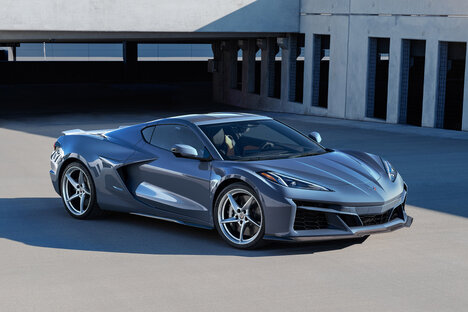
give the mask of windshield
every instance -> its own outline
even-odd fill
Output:
[[[286,158],[298,157],[314,155],[325,153],[325,149],[310,139],[289,127],[281,123],[274,120],[259,120],[255,121],[234,122],[199,126],[201,129],[211,141],[224,159],[231,160],[256,160]]]

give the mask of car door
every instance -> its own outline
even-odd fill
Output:
[[[153,131],[147,129],[143,131],[145,139],[141,147],[145,149],[147,153],[154,155],[154,160],[138,165],[134,177],[135,196],[140,200],[153,207],[210,223],[211,217],[209,210],[211,206],[210,191],[211,162],[175,156],[170,149],[176,144],[182,144],[189,145],[195,148],[200,156],[208,157],[209,153],[200,139],[192,129],[182,124],[161,124],[154,127]]]

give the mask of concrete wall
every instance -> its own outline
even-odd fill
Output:
[[[300,32],[305,34],[304,92],[303,103],[291,102],[286,96],[278,99],[225,87],[224,102],[246,107],[304,114],[321,115],[340,118],[381,121],[391,123],[398,123],[399,117],[402,40],[407,39],[426,40],[426,45],[422,121],[422,126],[432,127],[436,125],[436,105],[438,97],[439,45],[440,41],[467,42],[468,36],[464,30],[468,28],[468,2],[460,0],[435,1],[379,0],[302,0],[300,11]],[[371,119],[366,117],[367,73],[369,37],[381,37],[390,39],[389,70],[386,120]],[[314,89],[312,86],[314,67],[312,60],[314,48],[314,37],[316,35],[330,35],[330,55],[328,108],[313,107],[312,102]],[[465,78],[465,91],[462,130],[468,130],[468,85]],[[290,82],[286,77],[282,77],[282,95]],[[290,69],[288,61],[283,59],[283,65]],[[468,70],[464,75],[468,78]],[[291,75],[286,69],[285,74]]]
[[[387,122],[394,123],[398,122],[400,82],[401,39],[417,39],[426,40],[426,57],[422,126],[434,127],[436,102],[438,63],[438,41],[466,42],[468,37],[464,31],[468,26],[468,6],[468,2],[451,0],[442,2],[436,1],[406,1],[348,0],[327,1],[315,0],[302,2],[301,13],[301,31],[309,37],[315,34],[331,34],[330,86],[328,115],[337,117],[353,119],[365,119],[367,77],[368,47],[369,37],[383,37],[390,38],[390,57],[387,114]],[[468,113],[467,96],[464,98],[464,130],[468,129],[467,117]],[[311,78],[305,75],[305,86],[309,84]]]
[[[238,0],[234,1],[218,0],[107,0],[43,0],[39,1],[23,0],[8,0],[2,2],[0,13],[0,31],[45,31],[52,32],[56,31],[117,32],[265,32],[297,32],[299,28],[299,0]]]

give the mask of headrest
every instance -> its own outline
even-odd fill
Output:
[[[225,136],[223,128],[221,128],[213,137],[213,143],[217,146],[219,146],[223,144],[225,140]]]

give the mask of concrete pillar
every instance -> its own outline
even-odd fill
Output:
[[[296,79],[296,68],[297,46],[297,38],[294,36],[289,36],[277,39],[278,44],[282,50],[282,56],[281,79],[281,101],[284,102],[294,101],[296,96],[295,95],[296,85],[295,87]]]
[[[398,123],[399,112],[400,92],[401,65],[401,57],[402,39],[399,37],[391,37],[390,41],[389,62],[388,92],[387,99],[387,117],[386,121],[389,123]]]
[[[463,108],[462,125],[462,130],[467,131],[468,131],[468,68],[467,64],[465,64],[465,68],[464,87]],[[467,50],[466,48],[467,52],[465,60],[467,60],[468,62],[468,48]]]
[[[210,68],[209,69],[212,73],[212,100],[217,103],[224,103],[224,79],[225,81],[224,68],[225,68],[224,63],[223,43],[217,42],[212,44],[212,49],[214,58],[209,63]]]
[[[261,50],[261,68],[260,95],[263,97],[274,97],[275,69],[275,58],[278,51],[278,47],[276,43],[276,38],[269,38],[265,39],[257,39],[257,45]]]
[[[124,41],[122,47],[123,45],[123,51],[124,73],[124,78],[127,80],[134,80],[136,77],[137,70],[138,52],[138,43],[136,42],[132,42]]]
[[[303,99],[303,103],[308,107],[312,105],[312,98],[314,89],[313,88],[313,83],[314,61],[314,33],[307,32],[305,35],[304,56],[304,74]]]
[[[256,39],[250,39],[248,40],[240,40],[239,45],[243,52],[242,67],[242,93],[253,93],[255,90],[255,58],[257,49],[256,44]]]
[[[439,47],[439,43],[437,39],[426,40],[426,47],[424,75],[423,105],[422,112],[422,121],[421,125],[425,127],[435,127],[435,117],[437,99],[438,81]]]
[[[223,62],[224,78],[226,91],[229,91],[229,89],[235,89],[237,86],[237,66],[238,50],[238,46],[237,41],[230,40],[232,41],[225,41],[221,44],[223,53]]]
[[[16,61],[16,46],[10,46],[12,47],[8,47],[8,61]]]

